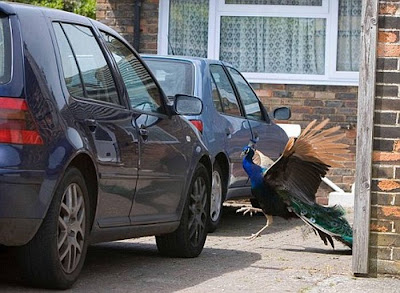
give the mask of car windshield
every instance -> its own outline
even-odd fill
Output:
[[[179,94],[193,95],[194,73],[192,64],[187,62],[174,60],[168,61],[145,58],[145,61],[153,73],[165,93],[168,97],[172,97]]]
[[[3,14],[0,14],[0,84],[4,84],[10,81],[11,75],[11,45],[10,30],[8,17]]]

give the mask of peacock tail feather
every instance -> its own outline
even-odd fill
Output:
[[[326,245],[328,240],[334,249],[332,237],[346,245],[352,248],[352,229],[345,217],[345,210],[340,206],[325,207],[317,204],[308,204],[290,196],[290,207],[294,213],[313,228],[315,233],[317,232]]]

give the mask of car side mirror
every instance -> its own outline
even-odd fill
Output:
[[[174,109],[177,114],[182,115],[200,115],[202,111],[203,107],[203,103],[202,102],[199,98],[192,96],[180,94],[176,94],[174,100]]]
[[[286,120],[290,119],[291,115],[291,111],[290,108],[286,107],[281,107],[274,109],[272,115],[276,120]]]

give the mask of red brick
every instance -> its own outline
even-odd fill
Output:
[[[382,180],[378,183],[378,187],[383,191],[391,191],[400,188],[400,183],[394,180]]]
[[[400,57],[400,45],[384,44],[380,43],[379,45],[378,43],[378,55],[381,57]]]
[[[270,89],[258,89],[260,90],[256,90],[256,92],[258,96],[267,97],[272,97],[272,95],[273,91]]]
[[[398,7],[396,5],[392,4],[380,4],[379,9],[379,13],[382,14],[391,15],[395,15],[398,9]]]
[[[389,230],[387,226],[380,225],[373,223],[371,223],[370,226],[370,231],[381,232],[388,232]]]
[[[385,152],[375,151],[373,153],[373,161],[399,161],[400,159],[400,153]]]
[[[315,97],[317,100],[322,99],[327,99],[334,100],[336,96],[336,94],[331,92],[316,92],[315,95]]]
[[[387,218],[389,217],[393,217],[399,219],[400,219],[400,207],[396,206],[384,206],[380,208],[383,216]]]
[[[397,32],[391,31],[380,31],[378,35],[378,42],[385,43],[393,43],[397,42],[399,38],[399,33]]]
[[[393,151],[398,152],[400,152],[400,140],[395,140],[394,143],[393,147]]]

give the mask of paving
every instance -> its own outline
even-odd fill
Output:
[[[208,236],[204,250],[198,258],[188,259],[165,258],[158,255],[154,237],[150,237],[98,244],[90,247],[86,263],[79,279],[72,289],[64,292],[238,292],[347,292],[400,292],[400,279],[392,277],[366,278],[355,278],[351,271],[351,250],[336,241],[335,249],[325,245],[316,235],[305,230],[305,226],[300,219],[286,220],[275,217],[272,226],[268,228],[262,236],[252,241],[243,239],[262,227],[266,223],[263,215],[243,216],[235,213],[237,206],[232,204],[224,208],[224,215],[219,229]],[[12,257],[3,253],[0,257],[1,274],[0,279],[0,292],[42,292],[43,290],[28,288],[21,285]],[[352,213],[348,215],[351,222]]]

